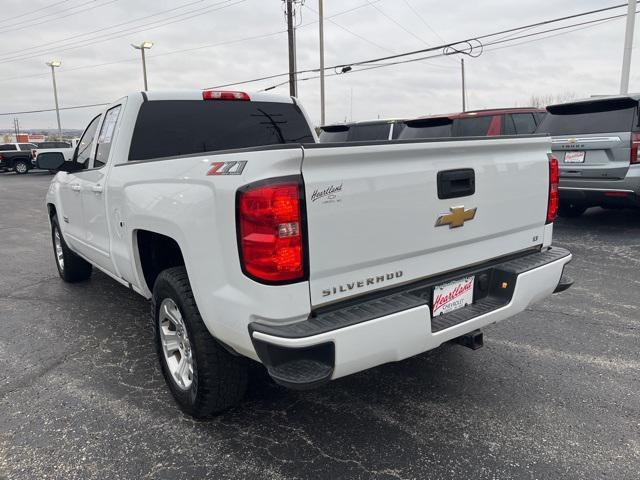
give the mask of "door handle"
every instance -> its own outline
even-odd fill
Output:
[[[92,191],[96,193],[102,193],[103,191],[103,186],[101,185],[96,185],[92,186]]]
[[[74,184],[70,186],[73,191],[80,192],[82,189],[80,185],[81,184]]]

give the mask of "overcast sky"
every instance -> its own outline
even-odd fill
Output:
[[[148,54],[149,89],[202,88],[285,72],[288,68],[286,28],[282,0],[92,0],[2,0],[0,35],[0,113],[53,107],[52,84],[46,61],[59,58],[63,65],[56,70],[61,107],[112,101],[132,91],[143,89],[140,54],[129,45],[146,40],[156,42]],[[325,0],[325,26],[325,60],[327,67],[441,44],[561,16],[622,3],[618,1],[520,0],[447,1],[423,0]],[[527,105],[531,96],[571,92],[579,96],[613,93],[618,91],[625,21],[620,18],[591,28],[507,48],[487,47],[479,58],[465,58],[469,109]],[[461,110],[459,55],[330,77],[326,80],[327,122],[385,117],[409,117]],[[318,45],[317,0],[305,0],[297,32],[298,69],[316,68],[319,62]],[[314,122],[320,122],[319,79],[299,83],[299,96]],[[82,128],[99,109],[93,108],[61,112],[63,128]],[[55,112],[18,115],[22,129],[55,127]],[[283,78],[232,87],[253,92],[287,80]],[[633,56],[630,90],[640,90],[640,69],[633,69],[637,53]],[[12,128],[13,117],[0,115],[0,128]],[[623,8],[598,15],[606,16],[627,11]],[[286,84],[273,91],[288,95]]]

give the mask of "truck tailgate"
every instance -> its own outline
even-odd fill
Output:
[[[312,306],[319,305],[458,269],[541,245],[544,240],[548,190],[550,139],[539,137],[475,139],[365,145],[333,146],[329,145],[305,146],[302,173],[304,179],[308,225],[310,285]],[[444,192],[446,186],[465,189],[464,181],[472,170],[475,182],[475,192],[452,198],[439,198],[438,183]],[[457,174],[438,173],[462,169],[462,181]],[[457,215],[441,217],[452,212]]]

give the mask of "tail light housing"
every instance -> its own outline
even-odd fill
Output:
[[[34,159],[36,158],[36,149],[32,149],[31,152],[31,158]]]
[[[640,164],[640,160],[638,157],[640,141],[640,133],[632,133],[631,143],[630,158],[630,164]]]
[[[251,278],[261,283],[274,284],[292,283],[307,279],[306,254],[306,231],[303,186],[301,178],[296,176],[263,181],[248,185],[238,190],[236,200],[237,230],[240,259],[243,272]]]
[[[250,101],[250,97],[247,93],[238,91],[224,91],[210,90],[206,90],[202,92],[203,100],[220,100],[243,101]]]
[[[549,183],[548,204],[546,222],[548,224],[554,221],[558,212],[559,204],[559,192],[558,188],[559,182],[559,166],[557,158],[553,155],[549,153]]]

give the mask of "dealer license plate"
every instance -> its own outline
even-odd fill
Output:
[[[457,280],[453,281],[434,287],[433,293],[432,310],[432,316],[436,316],[448,313],[464,307],[473,303],[474,279],[473,275]]]
[[[585,152],[583,151],[569,151],[571,152],[565,152],[564,163],[584,163],[585,159]]]

